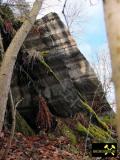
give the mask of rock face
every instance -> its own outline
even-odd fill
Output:
[[[30,33],[26,39],[24,44],[25,46],[24,53],[19,54],[14,73],[13,78],[12,86],[15,97],[15,101],[21,97],[24,97],[23,103],[19,107],[20,112],[29,120],[30,116],[34,117],[33,113],[37,112],[38,106],[38,95],[44,96],[52,113],[58,116],[65,117],[69,117],[73,116],[76,112],[80,112],[83,108],[80,99],[87,101],[91,106],[97,114],[101,115],[106,113],[112,111],[105,97],[101,84],[97,78],[93,70],[86,59],[77,47],[76,43],[72,37],[69,31],[62,22],[56,13],[50,13],[38,21],[37,21],[35,25]],[[43,60],[49,65],[54,72],[55,76],[43,65],[40,62],[38,58],[43,52],[49,52],[46,56],[40,58]],[[28,117],[25,112],[29,112]]]

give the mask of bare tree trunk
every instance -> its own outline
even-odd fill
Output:
[[[1,65],[0,72],[0,132],[1,132],[4,120],[4,118],[6,107],[8,96],[9,91],[10,87],[11,80],[14,66],[17,56],[18,53],[26,37],[33,25],[37,16],[42,5],[43,0],[36,0],[33,5],[33,7],[30,13],[29,18],[25,20],[25,21],[21,27],[16,34],[7,50],[4,57],[3,61]]]
[[[113,71],[112,76],[115,86],[116,97],[117,109],[117,128],[119,144],[120,144],[120,0],[103,0],[104,6],[105,18],[106,24],[108,35],[108,37],[110,49],[112,61],[112,67]]]

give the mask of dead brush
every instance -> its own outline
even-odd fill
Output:
[[[36,122],[37,125],[40,130],[44,130],[46,133],[50,128],[51,130],[52,124],[52,120],[53,122],[52,115],[50,112],[46,102],[44,98],[45,97],[40,96],[39,99],[39,111],[37,115]]]

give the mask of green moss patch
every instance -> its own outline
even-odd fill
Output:
[[[41,64],[50,72],[53,76],[60,84],[62,87],[62,85],[58,77],[48,64],[44,61],[44,56],[42,61],[42,59],[39,59]]]
[[[87,128],[85,128],[82,124],[78,122],[76,126],[76,130],[79,131],[82,136],[87,136],[88,134],[88,136],[93,138],[93,135],[89,132]]]
[[[107,124],[112,126],[115,127],[116,127],[116,121],[115,116],[106,115],[102,117],[101,120]]]
[[[92,124],[90,124],[89,128],[85,128],[82,124],[78,123],[76,127],[77,131],[81,134],[85,136],[87,136],[91,137],[100,142],[115,142],[115,141],[111,136],[109,133],[98,127]]]
[[[65,124],[64,125],[61,129],[62,134],[66,136],[72,143],[72,144],[76,144],[77,142],[76,136],[75,135],[71,129]]]
[[[100,119],[97,115],[92,108],[92,107],[89,106],[87,102],[85,102],[80,98],[81,104],[82,102],[81,110],[80,110],[82,113],[88,115],[86,117],[90,118],[91,116],[91,123],[92,123],[105,130],[109,132],[110,134],[110,132],[107,125],[106,124],[106,123],[101,120]],[[81,95],[82,94],[78,93],[80,97],[81,97]]]
[[[101,142],[114,142],[115,141],[111,136],[109,133],[98,127],[92,124],[91,124],[89,128],[89,132],[93,135],[95,139]]]

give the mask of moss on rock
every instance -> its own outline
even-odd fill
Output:
[[[64,125],[62,129],[61,127],[61,130],[62,134],[66,136],[72,143],[72,144],[76,144],[77,142],[76,136],[75,135],[73,131],[65,124]]]
[[[61,86],[62,87],[63,87],[60,80],[53,70],[52,69],[45,61],[43,55],[40,55],[39,58],[40,63],[48,70],[59,83]]]
[[[24,119],[19,113],[20,112],[17,112],[16,117],[16,131],[19,132],[20,132],[27,136],[35,135],[34,131],[33,131]]]
[[[76,130],[80,132],[81,135],[86,136],[88,135],[89,137],[93,138],[93,135],[89,132],[87,128],[85,128],[82,124],[78,122],[76,126]]]
[[[78,132],[84,136],[88,136],[95,139],[96,141],[103,142],[115,142],[115,141],[108,132],[105,131],[99,127],[96,126],[92,124],[90,124],[89,128],[85,128],[82,124],[78,123],[77,122],[76,128]]]
[[[61,133],[70,139],[73,144],[74,142],[74,144],[78,142],[81,136],[86,137],[86,136],[90,137],[91,140],[94,140],[98,142],[115,142],[115,140],[116,139],[112,138],[112,134],[106,130],[105,130],[99,126],[98,126],[95,124],[90,123],[88,126],[86,126],[79,121],[79,117],[77,120],[74,116],[73,118],[59,119],[58,120],[58,126],[60,133]]]
[[[92,107],[89,106],[87,102],[85,102],[81,99],[80,100],[82,104],[81,110],[80,110],[82,113],[88,115],[86,117],[90,118],[91,116],[91,123],[92,123],[97,126],[109,132],[110,134],[110,131],[107,125],[106,124],[106,123],[101,120],[100,119],[97,115],[92,108]],[[82,94],[78,93],[80,96],[81,97],[81,95]]]
[[[113,126],[111,127],[116,127],[116,121],[115,116],[106,115],[102,117],[101,120],[107,124]]]
[[[91,124],[89,128],[89,132],[93,135],[95,139],[101,142],[113,142],[116,140],[113,139],[109,133],[99,127],[92,124]]]
[[[62,133],[62,135],[67,137],[71,142],[73,144],[77,144],[77,139],[75,134],[73,130],[72,131],[72,127],[71,129],[66,123],[65,125],[64,119],[60,119],[59,117],[58,122],[57,129],[56,130],[56,134],[61,135]]]

